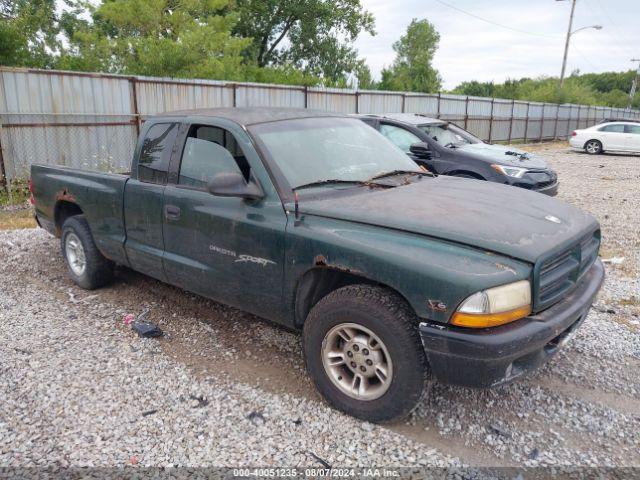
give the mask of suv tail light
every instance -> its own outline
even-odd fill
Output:
[[[30,205],[35,205],[35,199],[33,193],[34,193],[33,184],[31,179],[29,179],[28,184],[28,189],[31,195],[30,194],[29,202],[32,204]]]
[[[577,132],[574,130],[571,135],[572,136],[577,136]]]

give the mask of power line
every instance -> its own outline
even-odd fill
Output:
[[[433,0],[438,3],[469,16],[493,25],[516,32],[529,35],[541,37],[550,37],[551,35],[532,32],[522,30],[510,27],[493,21],[477,15],[459,8],[446,2],[442,0]]]
[[[633,53],[629,50],[629,46],[634,44],[634,42],[630,41],[623,32],[623,31],[613,19],[609,14],[602,3],[598,0],[597,0],[595,4],[590,1],[592,0],[586,0],[592,10],[595,10],[594,5],[597,6],[598,10],[607,17],[609,22],[614,29],[615,33],[613,37],[615,44],[614,46],[621,52],[624,52],[625,55],[630,55]]]

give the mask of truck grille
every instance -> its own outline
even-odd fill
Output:
[[[600,232],[597,231],[585,237],[579,242],[557,255],[543,261],[540,265],[538,276],[538,286],[535,305],[535,310],[540,311],[554,304],[575,288],[583,275],[591,266],[597,258],[600,241]]]

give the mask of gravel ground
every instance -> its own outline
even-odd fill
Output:
[[[322,466],[320,459],[334,466],[539,466],[640,466],[640,256],[640,156],[589,156],[558,147],[536,147],[558,172],[562,183],[559,197],[595,214],[603,225],[603,259],[615,259],[607,265],[607,281],[598,301],[577,336],[552,361],[535,374],[516,383],[485,392],[434,384],[408,421],[383,427],[356,420],[330,409],[315,392],[304,372],[298,336],[254,317],[163,284],[126,269],[120,269],[114,284],[92,293],[76,288],[66,276],[57,241],[40,230],[0,231],[0,466],[51,466]],[[159,323],[166,335],[161,339],[140,339],[122,322],[123,314],[140,312],[149,307],[149,320]]]

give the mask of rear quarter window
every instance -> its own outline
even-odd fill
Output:
[[[172,150],[176,137],[178,128],[176,123],[159,123],[150,127],[145,136],[138,162],[138,168],[137,175],[139,181],[163,185],[167,183],[167,174]]]

